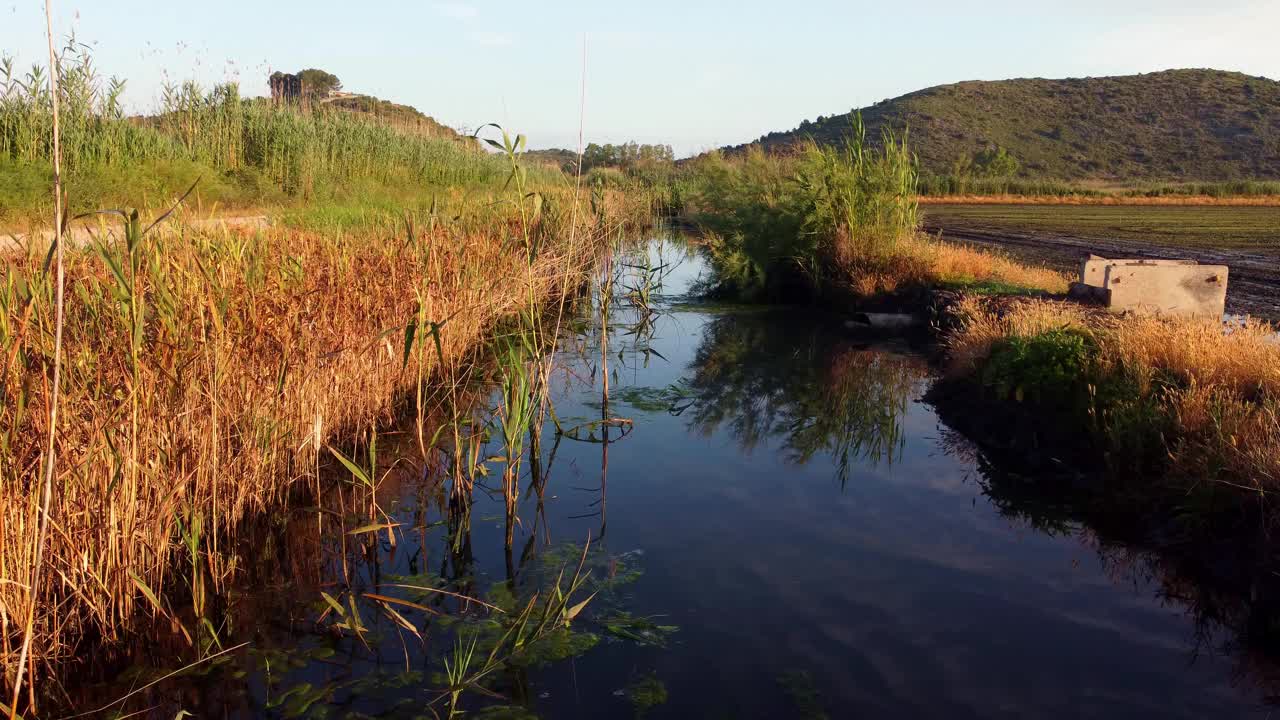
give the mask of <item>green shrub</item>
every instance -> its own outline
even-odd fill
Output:
[[[1093,338],[1082,330],[1063,328],[1028,337],[1016,336],[1007,339],[994,346],[982,373],[984,385],[994,389],[999,398],[1027,402],[1068,411],[1079,411],[1088,409],[1090,382],[1093,376],[1097,347]]]
[[[915,232],[918,223],[916,163],[904,141],[887,132],[879,146],[868,144],[860,118],[856,119],[842,147],[823,147],[810,143],[799,155],[768,155],[756,146],[733,160],[714,152],[690,164],[680,180],[679,200],[687,215],[715,237],[707,246],[717,291],[747,299],[778,295],[779,290],[799,286],[821,288],[831,258],[885,254],[904,236]]]

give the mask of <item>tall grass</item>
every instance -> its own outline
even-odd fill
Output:
[[[856,117],[844,144],[836,148],[810,144],[793,156],[767,155],[755,147],[733,161],[713,154],[701,159],[686,172],[686,215],[706,231],[715,292],[753,299],[788,297],[811,292],[845,291],[864,296],[895,292],[903,288],[947,285],[1064,291],[1067,283],[1055,272],[1020,265],[1002,256],[944,243],[919,233],[917,164],[906,139],[887,132],[878,145],[868,143],[861,122]]]
[[[0,490],[0,659],[12,679],[20,644],[29,640],[44,669],[75,656],[81,638],[112,640],[128,633],[138,613],[177,618],[171,592],[176,585],[200,598],[221,588],[235,569],[217,549],[245,518],[276,506],[314,479],[322,448],[389,420],[401,402],[410,399],[421,407],[448,395],[449,380],[499,322],[569,293],[585,279],[605,239],[647,206],[615,193],[598,193],[591,203],[559,186],[526,188],[540,199],[519,209],[499,195],[480,194],[421,220],[325,232],[290,227],[250,230],[187,226],[179,216],[166,232],[145,233],[143,219],[131,213],[122,236],[107,230],[91,247],[68,248],[64,385],[49,539],[42,559],[48,589],[38,601],[33,592],[40,469],[52,395],[49,379],[55,356],[56,292],[41,246],[10,257],[0,273],[0,356],[6,359],[0,383]],[[30,634],[16,619],[34,617]],[[441,391],[424,381],[446,379]]]
[[[888,133],[879,147],[868,145],[860,118],[856,118],[843,147],[828,147],[810,143],[797,154],[788,156],[768,155],[758,148],[751,149],[743,158],[730,160],[716,154],[700,159],[690,170],[692,188],[686,191],[685,212],[711,235],[708,246],[721,291],[754,298],[782,294],[798,285],[822,285],[830,259],[837,254],[879,255],[891,251],[900,239],[914,232],[917,223],[916,166],[905,142]]]
[[[1141,197],[1206,197],[1218,199],[1280,196],[1280,181],[1270,180],[1245,179],[1245,180],[1208,182],[1188,182],[1142,183],[1125,191],[1123,195]]]
[[[91,209],[104,203],[159,204],[163,191],[203,176],[202,191],[211,200],[244,204],[273,200],[326,198],[342,194],[351,182],[392,189],[462,187],[498,189],[510,174],[505,158],[481,151],[473,138],[405,132],[365,116],[323,106],[308,112],[263,100],[242,98],[236,84],[225,84],[206,90],[191,82],[165,87],[159,109],[149,117],[127,118],[122,108],[123,80],[102,80],[87,49],[73,41],[60,53],[57,64],[61,86],[63,154],[77,210]],[[0,193],[0,222],[23,219],[38,212],[40,196],[23,189],[40,186],[50,170],[52,99],[46,86],[49,69],[37,65],[23,74],[7,57],[0,64],[0,169],[11,187]],[[556,170],[539,167],[532,171],[537,180],[551,181],[560,175]],[[158,187],[153,178],[160,176],[167,182]]]
[[[930,175],[921,178],[919,193],[924,196],[962,196],[966,195],[991,196],[1082,197],[1094,197],[1106,195],[1104,191],[1098,188],[1061,180],[1010,177],[990,178],[947,175]]]

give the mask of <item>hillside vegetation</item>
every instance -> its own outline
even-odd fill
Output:
[[[964,82],[921,90],[860,110],[870,138],[878,139],[882,128],[909,129],[912,150],[918,155],[923,177],[963,174],[1114,183],[1174,181],[1226,181],[1246,179],[1280,180],[1280,82],[1239,73],[1210,70],[1171,70],[1134,76],[1054,80],[1034,79]],[[768,151],[783,151],[809,136],[821,144],[835,144],[850,128],[850,114],[807,120],[796,130],[768,134],[756,142]]]

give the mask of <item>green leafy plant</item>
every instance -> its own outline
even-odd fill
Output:
[[[1097,351],[1096,341],[1087,333],[1076,329],[1058,329],[1028,337],[1015,336],[1002,341],[993,348],[983,371],[983,382],[1001,398],[1052,406],[1079,408],[1088,398],[1088,387],[1092,374],[1092,363]]]

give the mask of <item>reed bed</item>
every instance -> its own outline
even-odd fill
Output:
[[[823,292],[835,289],[864,297],[939,286],[981,287],[998,290],[1065,292],[1068,283],[1057,271],[1020,264],[998,253],[943,242],[919,232],[919,177],[906,138],[887,134],[877,146],[868,145],[862,125],[856,119],[844,146],[833,148],[810,144],[790,156],[767,155],[755,147],[740,158],[703,157],[686,172],[685,212],[708,233],[706,245],[716,277],[714,291],[751,298],[778,297],[801,288]]]
[[[82,642],[110,641],[127,634],[138,613],[169,615],[169,598],[197,580],[217,587],[236,570],[217,549],[245,518],[279,506],[293,491],[309,486],[329,442],[390,420],[401,402],[429,403],[420,382],[457,367],[500,321],[579,288],[605,243],[629,217],[644,215],[626,197],[601,193],[590,204],[567,191],[542,193],[538,203],[482,203],[483,215],[452,222],[433,215],[390,227],[326,233],[294,228],[249,230],[184,226],[143,234],[136,219],[85,248],[66,248],[67,301],[57,470],[49,540],[42,558],[33,555],[53,348],[53,290],[44,253],[37,247],[9,258],[0,281],[0,345],[5,361],[0,389],[0,654],[11,682],[27,615],[34,607],[33,652],[46,668],[75,656]],[[39,561],[46,567],[44,592],[33,598],[30,575]],[[179,547],[197,569],[184,575],[170,572]]]
[[[754,147],[743,157],[730,159],[714,154],[702,158],[687,171],[684,210],[708,235],[706,245],[719,292],[755,298],[777,296],[798,285],[820,289],[831,276],[832,258],[875,257],[891,254],[917,231],[916,165],[905,140],[887,133],[878,147],[868,144],[860,118],[855,118],[848,140],[842,147],[825,147],[810,143],[791,156],[768,155]]]
[[[510,173],[505,157],[484,152],[471,137],[407,131],[365,115],[323,106],[310,110],[242,97],[237,85],[226,84],[207,89],[190,82],[165,88],[157,110],[147,117],[126,117],[120,103],[124,81],[102,79],[88,51],[73,41],[59,54],[62,150],[73,212],[109,206],[158,204],[175,187],[185,187],[200,176],[202,201],[243,206],[293,203],[377,192],[402,199],[409,191],[425,194],[445,188],[500,189]],[[22,74],[7,57],[0,62],[0,183],[0,224],[14,225],[50,215],[49,187],[52,147],[52,107],[47,68],[36,66]],[[547,182],[565,179],[558,170],[540,166],[530,169],[535,180]]]
[[[921,179],[920,188],[922,202],[958,202],[960,198],[972,198],[976,201],[1049,204],[1195,204],[1262,205],[1273,204],[1280,195],[1280,181],[1268,179],[1198,182],[1139,182],[1126,186],[1109,185],[1098,180],[1068,181],[1016,177],[998,178],[982,178],[946,176],[932,176]]]

